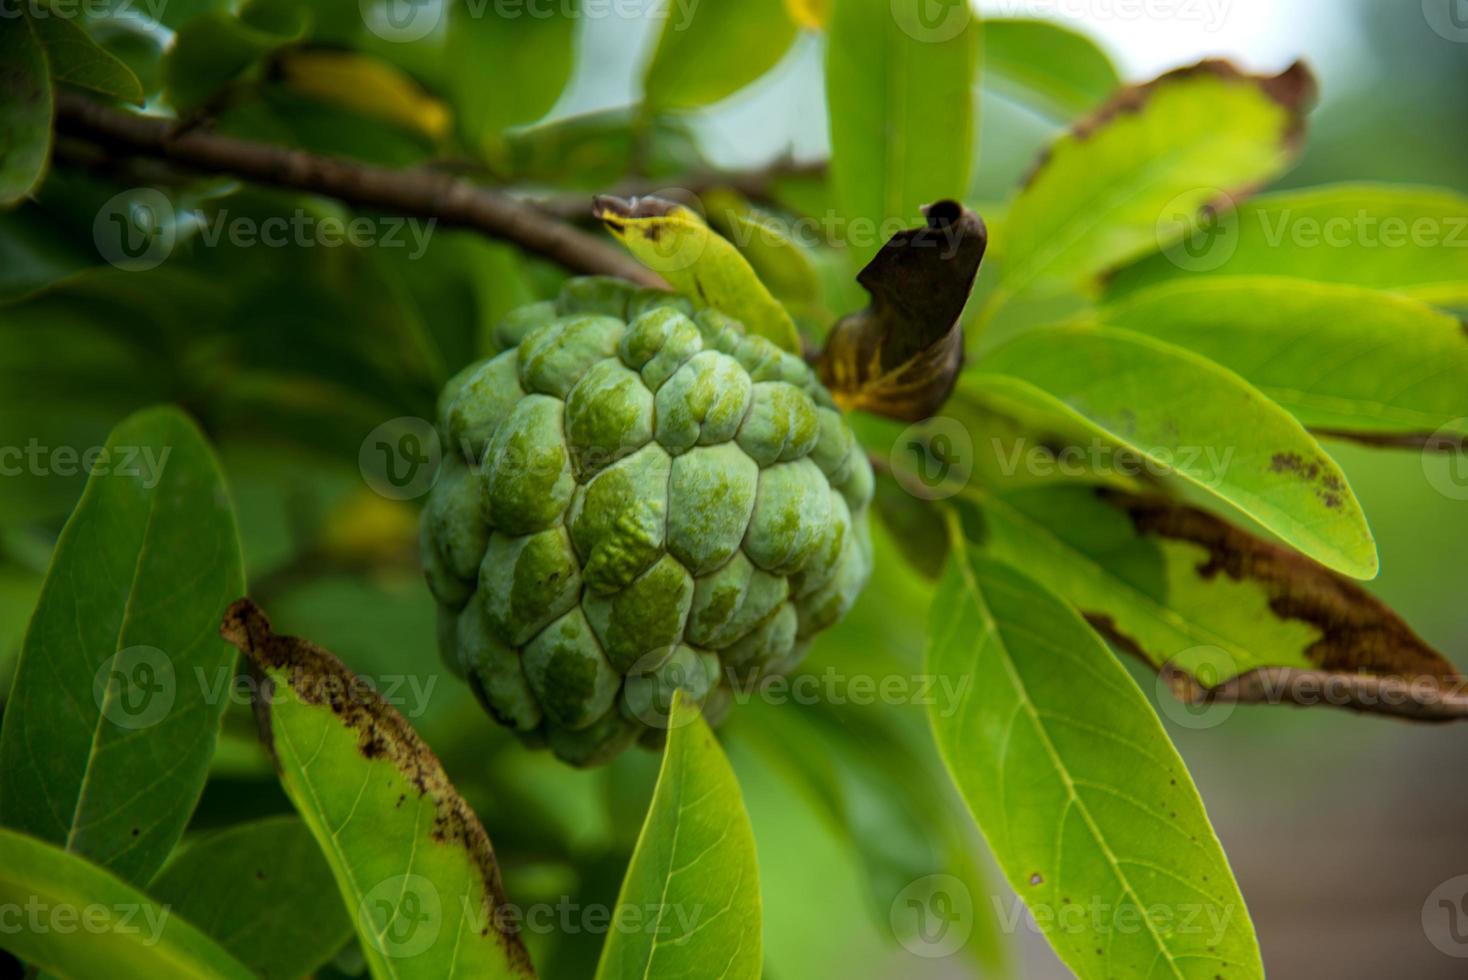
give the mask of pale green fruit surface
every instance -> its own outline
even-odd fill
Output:
[[[798,663],[812,637],[844,615],[869,577],[871,556],[866,516],[873,489],[871,465],[828,394],[805,363],[714,311],[695,312],[687,299],[596,277],[568,281],[558,299],[514,310],[495,331],[502,353],[464,369],[444,386],[437,416],[446,459],[422,518],[422,557],[430,589],[440,606],[440,645],[447,664],[468,682],[493,718],[576,766],[602,763],[636,740],[655,745],[662,739],[675,688],[698,700],[714,721],[760,677],[787,672]]]

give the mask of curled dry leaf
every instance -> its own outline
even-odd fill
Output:
[[[981,218],[954,201],[942,201],[924,208],[927,224],[895,234],[857,277],[872,298],[868,309],[842,318],[833,329],[817,364],[822,380],[843,408],[860,409],[906,421],[917,421],[932,415],[945,403],[955,384],[963,362],[963,335],[960,320],[987,246],[987,231]]]

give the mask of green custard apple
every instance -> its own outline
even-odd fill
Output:
[[[812,638],[844,615],[868,578],[872,558],[866,516],[874,484],[869,461],[828,393],[805,362],[712,310],[697,311],[685,297],[592,276],[569,281],[557,299],[517,308],[495,330],[502,352],[457,373],[440,395],[437,421],[444,447],[443,468],[423,511],[421,545],[427,580],[440,608],[440,647],[449,667],[466,680],[493,718],[573,765],[599,765],[637,740],[656,746],[664,736],[674,689],[682,688],[716,724],[739,693],[796,666]]]

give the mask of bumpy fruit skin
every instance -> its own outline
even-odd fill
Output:
[[[733,689],[794,668],[814,635],[843,616],[869,577],[871,559],[866,515],[873,488],[871,467],[832,400],[805,363],[712,310],[697,311],[682,297],[595,277],[570,280],[557,299],[514,310],[495,330],[502,353],[466,368],[447,383],[437,409],[445,463],[423,513],[421,546],[428,583],[440,607],[439,645],[448,666],[468,682],[492,717],[573,765],[599,765],[636,740],[655,746],[662,738],[673,691],[682,687],[715,723],[731,705]]]

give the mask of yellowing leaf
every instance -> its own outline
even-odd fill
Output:
[[[429,96],[408,76],[390,64],[368,56],[345,52],[317,50],[301,50],[284,52],[277,60],[285,83],[298,92],[314,99],[393,123],[435,139],[443,138],[452,123],[451,112],[444,104]]]
[[[802,344],[791,316],[760,281],[749,263],[732,244],[711,230],[695,212],[681,205],[651,197],[627,200],[604,196],[595,200],[594,213],[643,265],[662,276],[676,289],[689,297],[699,308],[712,307],[741,321],[750,334],[765,337],[789,352],[800,353]]]
[[[785,0],[786,12],[795,23],[804,28],[815,30],[823,30],[829,21],[831,0]]]

